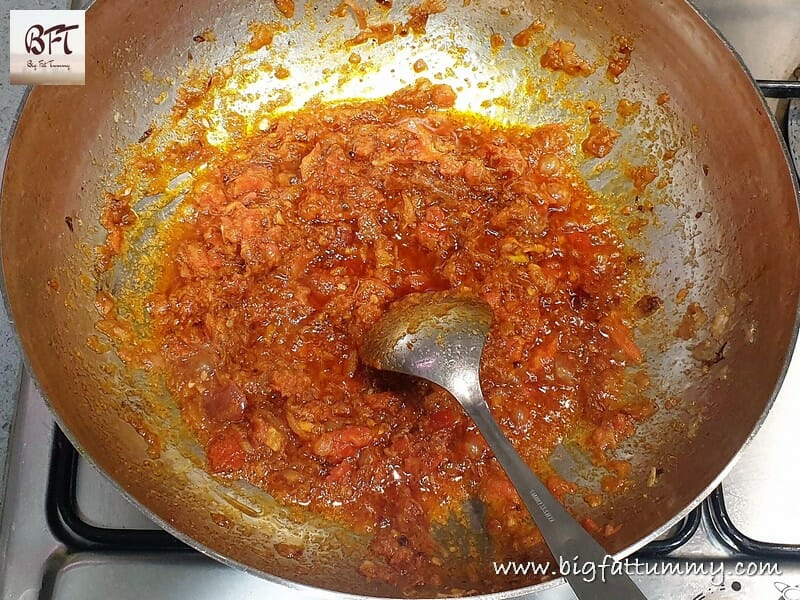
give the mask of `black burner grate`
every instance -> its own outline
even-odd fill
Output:
[[[757,84],[766,98],[787,99],[800,98],[800,81],[788,81],[758,80]]]
[[[77,472],[79,455],[64,434],[55,427],[46,500],[46,515],[49,526],[54,535],[70,549],[93,551],[191,551],[188,546],[163,530],[119,529],[98,527],[88,523],[80,516],[77,505]]]
[[[751,556],[787,557],[797,559],[800,555],[800,545],[782,544],[759,541],[749,537],[740,531],[733,522],[727,510],[724,499],[723,486],[721,485],[708,497],[708,502],[711,509],[709,513],[711,523],[719,537],[733,550]]]
[[[701,510],[699,506],[688,514],[667,537],[653,541],[638,551],[635,556],[641,558],[665,557],[678,549],[690,540],[696,532],[701,522]]]

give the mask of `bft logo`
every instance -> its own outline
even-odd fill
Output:
[[[42,54],[47,50],[47,55],[53,55],[53,44],[60,44],[63,54],[68,55],[73,53],[68,44],[68,36],[70,31],[79,29],[79,25],[73,25],[59,24],[45,30],[42,25],[36,24],[30,27],[27,32],[25,38],[25,44],[27,52],[38,56]]]
[[[83,85],[85,78],[85,15],[83,11],[63,10],[11,10],[10,15],[10,82],[14,84]]]

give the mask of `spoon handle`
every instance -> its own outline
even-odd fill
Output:
[[[472,418],[521,497],[554,557],[559,563],[558,568],[580,600],[647,600],[641,591],[619,565],[613,568],[614,560],[583,528],[550,492],[514,449],[493,417],[480,391],[478,396],[461,403]],[[571,569],[562,568],[562,561],[566,561]]]

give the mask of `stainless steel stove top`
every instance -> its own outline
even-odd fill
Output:
[[[293,599],[326,597],[321,593],[282,587],[229,568],[175,543],[121,496],[107,480],[56,438],[54,451],[54,422],[29,377],[23,376],[11,440],[5,509],[0,527],[0,600],[99,600],[259,598]],[[640,557],[635,578],[651,600],[800,600],[800,476],[796,438],[800,421],[800,356],[797,352],[770,416],[723,484],[688,518],[649,551],[671,551],[665,556]],[[758,79],[789,79],[797,76],[800,59],[800,0],[695,0],[697,4],[734,45]],[[788,108],[787,135],[800,153],[800,100]],[[531,600],[567,600],[575,597],[565,585],[531,596]],[[772,104],[781,119],[787,112],[786,102]],[[800,168],[800,154],[794,159]]]

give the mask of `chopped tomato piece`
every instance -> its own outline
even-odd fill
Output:
[[[319,436],[312,445],[314,453],[334,464],[356,454],[358,450],[370,444],[374,437],[373,431],[369,427],[350,426],[331,432],[326,432]]]
[[[237,431],[232,428],[227,428],[221,432],[209,442],[206,452],[210,470],[215,473],[230,472],[239,470],[244,466],[245,456],[241,438]]]

